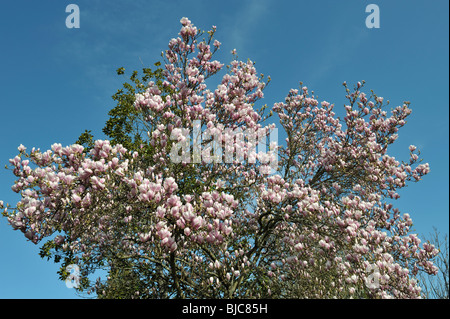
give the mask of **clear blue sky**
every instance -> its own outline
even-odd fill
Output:
[[[17,154],[18,145],[48,149],[55,141],[65,145],[73,144],[85,129],[91,129],[97,138],[103,138],[101,131],[108,117],[106,112],[114,106],[111,96],[121,87],[123,79],[115,75],[115,69],[123,66],[128,71],[142,68],[140,60],[149,66],[160,59],[160,54],[172,37],[176,37],[180,27],[179,20],[185,15],[201,30],[217,25],[216,38],[222,42],[220,61],[228,64],[231,58],[229,51],[236,47],[240,59],[256,61],[257,71],[271,76],[272,81],[265,92],[267,105],[282,100],[290,88],[297,88],[299,80],[316,92],[320,99],[335,103],[337,109],[343,106],[345,92],[341,84],[346,80],[351,86],[358,81],[365,80],[367,90],[372,89],[396,106],[410,100],[413,112],[390,154],[399,159],[408,159],[408,146],[413,143],[421,149],[424,160],[430,163],[431,173],[420,183],[412,184],[402,192],[396,204],[404,213],[410,213],[418,233],[430,233],[434,225],[443,233],[448,233],[449,225],[449,30],[449,1],[348,0],[342,1],[330,0],[176,1],[144,0],[120,1],[74,0],[70,1],[32,0],[1,1],[0,17],[0,200],[15,204],[19,198],[10,190],[14,180],[12,173],[2,167]],[[57,266],[38,257],[38,247],[25,240],[22,233],[12,231],[5,218],[0,217],[0,298],[74,298],[74,292],[57,279]],[[81,18],[79,29],[66,29],[66,6],[71,3],[79,5]],[[376,3],[380,9],[380,29],[366,29],[366,5]]]

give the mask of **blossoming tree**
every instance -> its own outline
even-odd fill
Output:
[[[78,290],[96,293],[98,297],[149,298],[392,298],[413,298],[422,296],[415,277],[419,271],[435,273],[437,268],[429,261],[438,253],[435,248],[409,232],[413,222],[408,214],[401,214],[392,203],[399,198],[398,190],[429,172],[429,164],[421,164],[415,147],[410,145],[410,157],[407,162],[400,162],[387,154],[389,145],[393,143],[411,111],[407,102],[386,113],[383,98],[363,93],[364,83],[358,83],[351,91],[344,82],[348,101],[343,120],[335,116],[333,104],[318,101],[306,87],[291,90],[284,100],[267,111],[267,106],[257,107],[267,83],[251,61],[238,61],[236,55],[215,90],[207,89],[208,79],[223,70],[223,64],[212,58],[221,45],[214,37],[216,28],[202,33],[186,18],[182,18],[179,37],[172,39],[163,55],[165,65],[155,71],[146,68],[141,82],[134,72],[131,78],[135,85],[127,84],[114,97],[118,102],[104,130],[111,140],[94,140],[88,131],[80,137],[79,143],[65,147],[55,142],[47,152],[19,146],[19,154],[9,161],[17,180],[11,189],[22,196],[15,208],[0,202],[13,229],[21,231],[34,244],[44,242],[40,254],[61,263],[61,279],[68,277],[67,266],[73,263],[80,268],[82,276]],[[268,144],[267,152],[255,153],[248,134],[239,139],[237,132],[260,131],[265,138],[278,125],[287,136],[284,142],[276,145],[263,138],[259,144]],[[193,128],[196,122],[208,133],[201,142],[199,154],[184,130]],[[98,269],[105,269],[109,274],[105,281],[89,281],[88,275]],[[173,161],[173,148],[180,145],[193,156]],[[209,157],[213,140],[225,149],[223,153]],[[277,157],[276,171],[269,170],[268,159]],[[265,124],[267,119],[274,121],[279,118],[279,124]],[[229,153],[241,155],[224,161]]]

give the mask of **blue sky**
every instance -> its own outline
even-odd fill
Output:
[[[30,149],[34,146],[46,150],[55,142],[65,145],[73,144],[85,129],[91,129],[96,138],[104,138],[101,131],[108,117],[107,113],[114,105],[111,97],[121,86],[124,79],[115,75],[115,70],[123,66],[130,72],[156,62],[172,37],[176,37],[180,27],[179,20],[186,15],[201,30],[217,25],[216,38],[223,44],[217,58],[227,64],[231,59],[230,51],[236,47],[240,60],[255,60],[258,72],[271,76],[272,81],[266,90],[263,102],[270,105],[283,99],[288,91],[302,81],[319,96],[319,100],[327,100],[342,109],[345,102],[342,82],[347,81],[351,87],[358,81],[365,80],[367,92],[371,89],[391,102],[391,106],[401,105],[403,101],[410,101],[413,112],[390,153],[398,159],[408,160],[408,145],[413,144],[420,148],[424,161],[430,163],[431,171],[420,183],[412,184],[400,193],[401,197],[396,203],[402,212],[410,213],[419,234],[430,233],[434,225],[443,233],[448,233],[449,225],[449,66],[448,1],[351,0],[339,1],[332,0],[176,1],[120,1],[92,0],[50,1],[15,0],[3,1],[0,12],[0,200],[15,204],[19,197],[10,190],[15,178],[10,171],[3,168],[17,153],[17,147],[22,143]],[[57,279],[57,265],[38,257],[38,247],[25,240],[22,234],[11,229],[5,218],[0,217],[0,298],[76,298],[74,291]],[[367,29],[365,7],[372,2],[380,7],[380,29]],[[73,3],[80,7],[80,29],[66,29],[66,6]]]

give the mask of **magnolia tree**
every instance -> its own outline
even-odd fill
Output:
[[[212,57],[221,45],[214,37],[215,27],[206,33],[201,31],[184,17],[179,37],[172,39],[163,55],[164,64],[155,71],[146,68],[141,82],[134,72],[131,78],[134,85],[127,83],[114,97],[118,104],[104,130],[111,140],[93,140],[88,131],[83,134],[76,145],[53,144],[46,152],[19,146],[19,155],[10,160],[10,167],[18,179],[11,188],[22,196],[15,207],[0,203],[13,229],[21,231],[34,245],[42,242],[41,255],[61,263],[60,279],[66,280],[75,264],[79,272],[78,290],[109,298],[410,298],[422,297],[415,275],[422,271],[432,274],[438,271],[430,260],[438,253],[436,249],[409,232],[413,222],[408,214],[401,214],[392,203],[399,198],[398,190],[429,172],[429,164],[421,164],[416,147],[410,146],[410,159],[402,163],[387,154],[388,146],[394,142],[411,111],[407,102],[386,113],[383,98],[362,92],[365,83],[358,83],[351,91],[344,82],[347,101],[343,120],[336,116],[331,103],[318,101],[306,86],[290,90],[283,102],[277,103],[269,110],[264,106],[257,107],[269,80],[257,74],[254,63],[238,61],[234,50],[232,61],[215,89],[207,89],[208,78],[220,73],[224,65]],[[90,280],[89,274],[103,268],[109,274],[102,280]],[[287,138],[278,144],[277,135]]]

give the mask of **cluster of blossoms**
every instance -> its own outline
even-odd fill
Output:
[[[255,154],[246,143],[225,145],[226,153],[239,152],[242,156],[220,162],[204,160],[175,162],[171,160],[171,151],[176,143],[184,142],[185,147],[192,148],[185,131],[199,123],[208,133],[202,145],[210,143],[213,136],[220,135],[216,143],[226,143],[232,130],[262,130],[267,136],[275,125],[264,126],[264,107],[254,108],[267,84],[258,76],[253,62],[232,61],[215,91],[207,90],[207,80],[223,68],[223,64],[211,58],[222,44],[213,38],[215,27],[209,32],[209,39],[198,41],[202,33],[186,18],[182,18],[180,37],[171,40],[165,54],[164,82],[150,81],[144,92],[136,94],[133,106],[148,129],[145,151],[128,150],[119,144],[113,145],[107,140],[97,140],[89,151],[79,144],[63,147],[56,143],[46,153],[33,148],[28,154],[24,145],[19,147],[19,155],[10,160],[12,172],[19,178],[11,188],[22,196],[15,208],[6,207],[4,213],[13,228],[21,231],[35,245],[47,237],[46,250],[78,265],[86,271],[107,266],[110,274],[108,281],[85,286],[101,296],[110,296],[119,278],[127,278],[134,290],[127,296],[154,297],[274,297],[343,298],[351,297],[414,298],[422,296],[415,277],[420,270],[432,274],[437,270],[430,261],[438,252],[435,248],[409,233],[413,222],[408,214],[401,214],[391,203],[400,197],[397,190],[429,173],[429,164],[420,164],[415,146],[410,146],[410,162],[400,162],[387,154],[388,146],[396,140],[398,131],[411,111],[407,103],[394,109],[389,117],[383,109],[383,98],[362,92],[364,84],[358,83],[353,92],[346,87],[348,103],[343,121],[335,117],[334,106],[326,101],[319,103],[306,87],[291,90],[284,101],[272,106],[287,136],[285,145],[278,148],[280,158],[277,172],[270,174],[264,168],[268,154]]]

